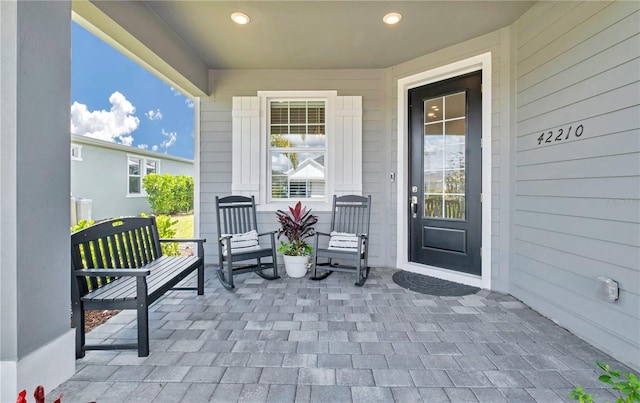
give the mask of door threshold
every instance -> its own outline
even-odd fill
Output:
[[[410,262],[407,262],[400,266],[399,269],[419,274],[421,274],[445,280],[467,285],[480,288],[483,288],[482,280],[481,276],[458,272],[444,268]]]

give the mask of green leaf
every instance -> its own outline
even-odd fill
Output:
[[[604,374],[606,375],[600,375],[598,379],[602,382],[608,384],[614,384],[612,380],[611,381],[611,376]]]
[[[587,394],[582,387],[578,386],[577,386],[569,393],[569,397],[574,400],[578,400],[581,403],[593,403],[593,399],[592,395]]]

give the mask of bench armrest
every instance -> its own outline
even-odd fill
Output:
[[[203,238],[174,238],[166,239],[168,238],[163,238],[158,240],[160,241],[158,242],[164,242],[168,243],[173,242],[194,242],[198,244],[197,247],[197,256],[199,257],[203,257],[204,255],[204,249],[203,244],[207,240]]]
[[[332,236],[328,233],[317,231],[316,230],[315,235],[320,236],[325,236],[329,237]]]
[[[118,277],[127,276],[143,276],[141,277],[147,276],[151,273],[149,269],[133,269],[111,268],[106,268],[104,269],[83,269],[74,271],[74,275],[77,277],[107,277],[114,276]]]
[[[191,242],[202,243],[206,242],[206,239],[202,238],[163,238],[158,240],[161,242]]]

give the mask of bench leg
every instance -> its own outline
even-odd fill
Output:
[[[149,354],[149,333],[148,308],[146,303],[146,299],[143,298],[143,300],[138,302],[137,317],[138,349],[138,357],[147,357]]]
[[[146,279],[143,277],[137,277],[137,322],[138,344],[138,357],[147,357],[149,354],[149,324],[148,315],[147,288]]]
[[[205,271],[204,260],[201,265],[201,266],[198,267],[197,277],[197,294],[200,295],[204,295],[204,269]]]
[[[73,327],[75,327],[76,335],[75,349],[76,351],[76,359],[83,358],[85,355],[84,344],[85,346],[84,317],[84,313],[80,302],[73,302],[72,307]]]

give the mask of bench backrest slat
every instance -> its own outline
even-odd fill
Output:
[[[132,246],[135,258],[138,264],[139,265],[143,265],[145,260],[142,255],[141,253],[141,249],[140,240],[142,234],[140,230],[141,229],[136,229],[132,231],[132,240],[131,240],[133,244]]]
[[[162,256],[158,232],[156,225],[155,217],[125,217],[106,221],[84,229],[71,235],[72,270],[103,268],[139,268]],[[72,292],[78,293],[80,297],[112,281],[115,277],[86,277],[72,282]]]

